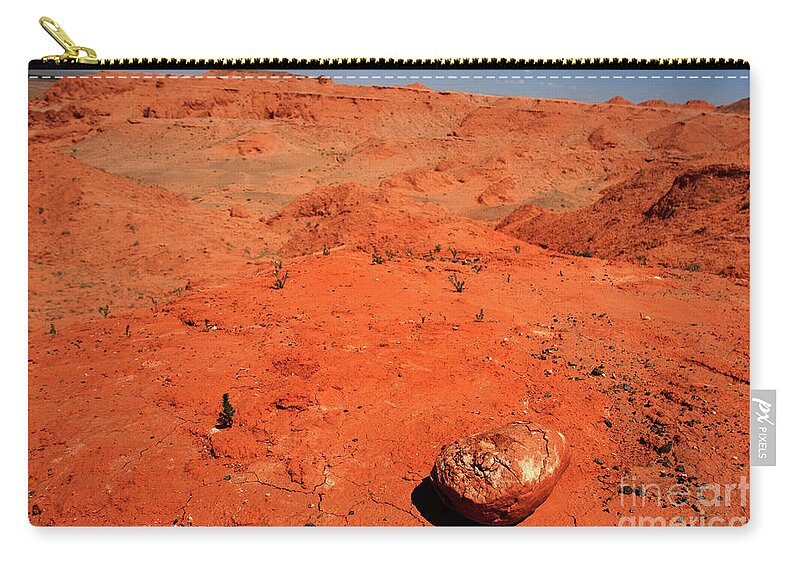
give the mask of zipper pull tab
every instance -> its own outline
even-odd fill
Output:
[[[53,20],[47,17],[43,17],[39,19],[39,23],[56,42],[64,49],[64,53],[61,55],[46,56],[41,59],[44,61],[54,61],[60,63],[69,63],[96,64],[99,62],[96,53],[93,49],[76,45],[62,28]],[[81,52],[85,53],[82,57]]]

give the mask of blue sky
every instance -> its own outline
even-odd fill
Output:
[[[688,100],[699,99],[718,105],[730,103],[749,96],[749,70],[533,70],[343,70],[292,70],[291,73],[313,76],[324,75],[332,77],[335,82],[356,85],[400,86],[418,82],[438,91],[459,91],[491,95],[548,98],[563,98],[587,102],[601,102],[618,95],[634,103],[652,99],[661,99],[671,103],[684,103]],[[141,70],[131,71],[119,70],[119,74],[126,73],[139,76],[146,74],[198,74],[204,71]],[[51,75],[52,71],[32,70],[30,76]],[[273,72],[252,71],[253,75]]]
[[[326,72],[337,82],[358,85],[405,85],[417,81],[437,91],[461,91],[491,95],[563,98],[587,102],[601,102],[617,95],[636,103],[652,99],[662,99],[671,103],[684,103],[688,100],[701,99],[717,105],[730,103],[749,96],[749,70],[682,70],[678,71],[652,70],[621,71],[617,70],[532,70],[528,71],[512,70],[402,70],[398,71],[380,70],[338,70]],[[308,75],[319,75],[319,71],[307,70]]]

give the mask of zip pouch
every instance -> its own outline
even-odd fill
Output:
[[[214,60],[98,60],[93,50],[76,46],[54,21],[41,21],[66,53],[29,63],[29,519],[33,525],[322,526],[329,525],[738,526],[749,517],[749,65],[740,60]]]

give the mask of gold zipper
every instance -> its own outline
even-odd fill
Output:
[[[740,69],[750,69],[749,63],[742,59],[700,58],[635,59],[617,58],[541,59],[472,58],[410,60],[406,59],[357,58],[306,59],[254,58],[183,59],[167,58],[135,58],[99,59],[93,49],[76,45],[61,27],[51,18],[43,17],[38,21],[47,32],[64,50],[64,54],[47,56],[30,64],[31,68],[50,69],[55,68],[78,69],[85,65],[100,69],[258,69],[270,68],[293,69],[518,69]]]
[[[72,63],[87,64],[91,65],[99,63],[96,52],[93,49],[76,45],[71,39],[61,26],[49,17],[44,16],[39,19],[39,23],[56,42],[64,49],[64,53],[60,55],[45,56],[41,60],[62,63]]]

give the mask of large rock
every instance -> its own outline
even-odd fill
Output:
[[[516,524],[529,516],[547,499],[559,478],[568,465],[570,456],[564,435],[557,431],[525,421],[518,421],[497,429],[463,438],[444,447],[436,459],[431,474],[434,487],[445,503],[464,516],[479,523],[494,525]]]

